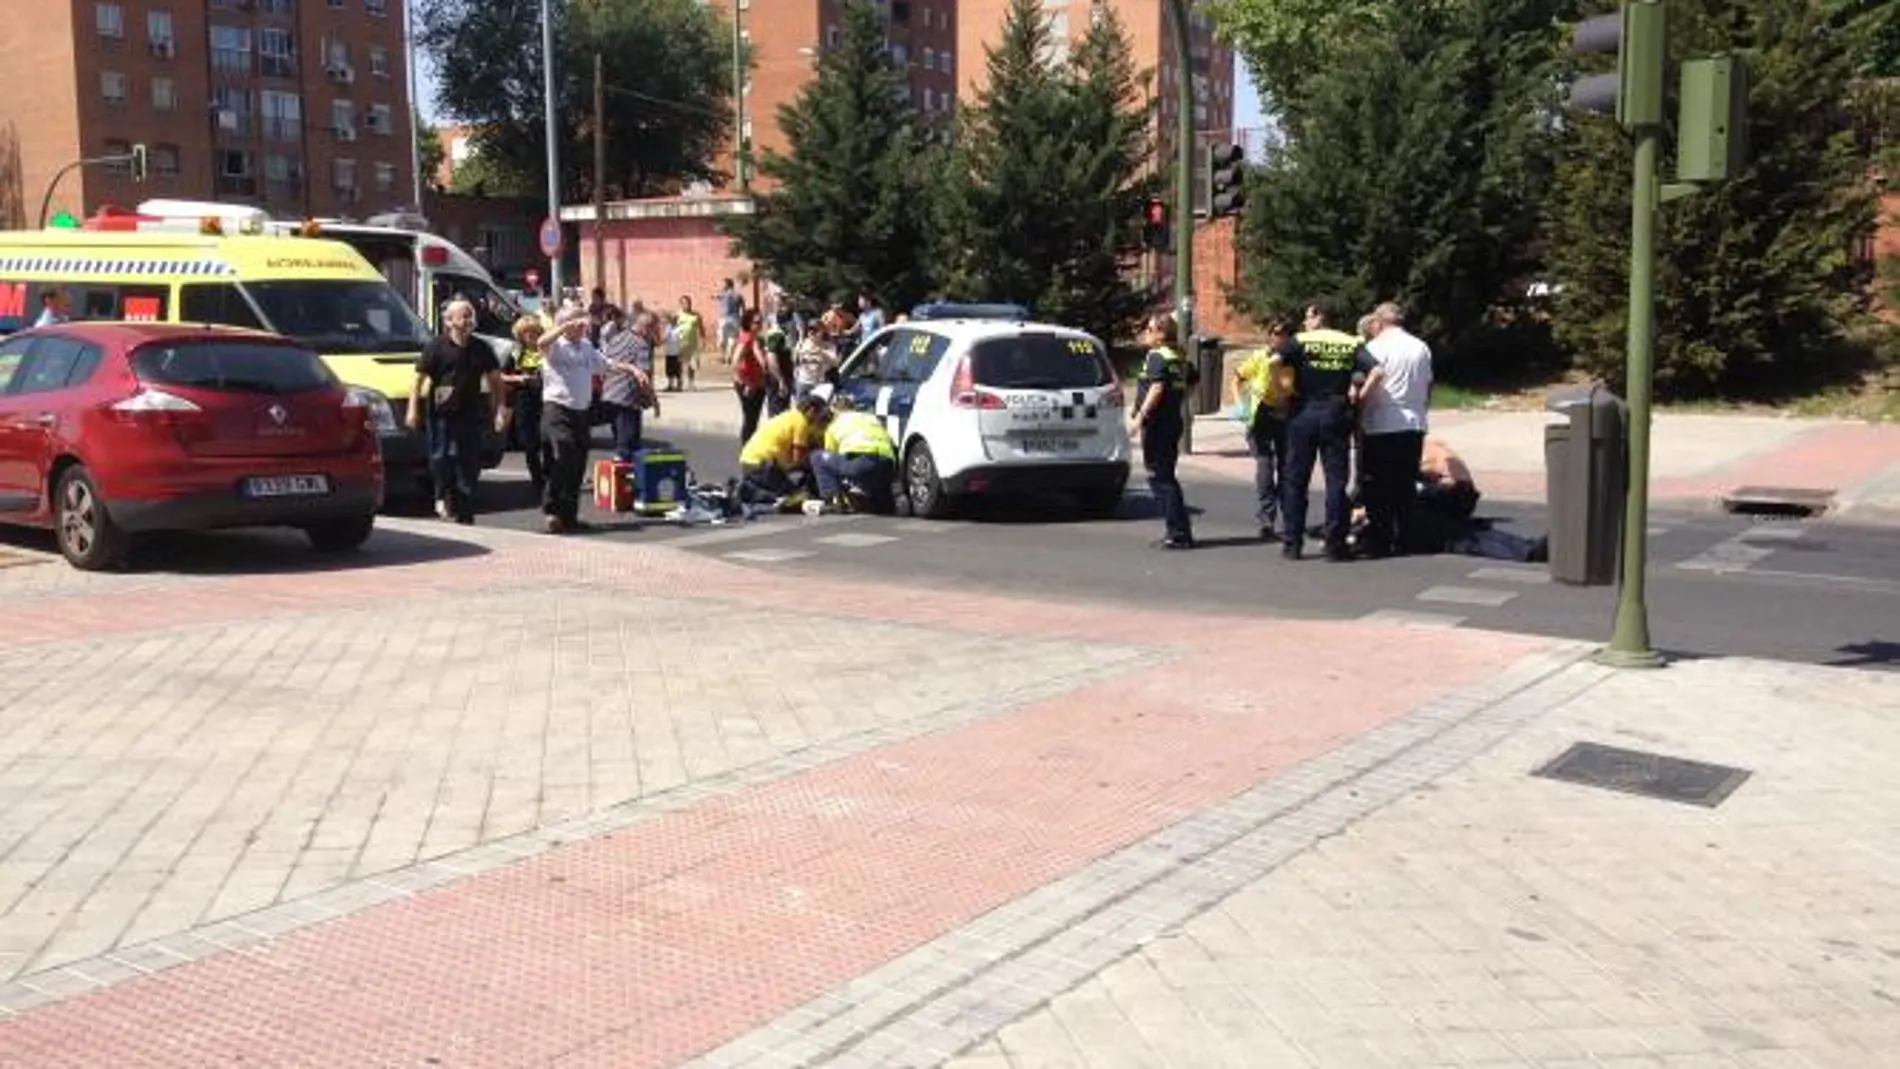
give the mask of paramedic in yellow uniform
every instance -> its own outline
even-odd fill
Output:
[[[895,511],[894,485],[897,472],[897,449],[883,421],[872,414],[856,411],[849,396],[835,395],[830,403],[832,415],[824,434],[823,448],[812,455],[811,466],[819,494],[829,507],[849,512],[854,506],[852,498],[861,493],[870,511],[886,515]],[[821,386],[815,393],[829,389]]]
[[[1293,372],[1276,353],[1290,334],[1283,325],[1276,324],[1269,330],[1268,347],[1248,355],[1235,370],[1236,388],[1246,407],[1243,417],[1248,421],[1248,448],[1254,459],[1258,533],[1263,542],[1277,538],[1276,526],[1286,465],[1288,416],[1293,392]]]
[[[796,476],[808,470],[809,452],[822,444],[824,431],[829,419],[827,397],[822,393],[805,394],[792,409],[768,419],[741,448],[740,455],[742,501],[784,497],[799,489]]]

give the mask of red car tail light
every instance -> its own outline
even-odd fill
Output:
[[[202,414],[203,410],[199,405],[187,399],[162,390],[144,388],[130,397],[110,405],[110,410],[123,422],[147,426],[175,426],[196,414]]]
[[[970,355],[964,355],[959,362],[951,384],[951,403],[954,408],[985,410],[1000,410],[1006,407],[1001,396],[979,389],[975,383]]]

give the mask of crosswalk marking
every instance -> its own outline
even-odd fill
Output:
[[[1531,585],[1550,583],[1551,578],[1547,570],[1538,568],[1483,567],[1475,570],[1469,574],[1468,579],[1483,581],[1499,581]]]
[[[817,538],[813,541],[822,544],[850,548],[864,548],[883,544],[899,540],[896,536],[858,533],[842,533]]]
[[[1498,608],[1517,597],[1517,592],[1454,586],[1433,586],[1415,596],[1418,601],[1480,606]]]
[[[813,551],[768,547],[757,549],[731,552],[723,555],[729,559],[760,563],[778,563],[813,556]]]
[[[1466,617],[1443,614],[1384,609],[1368,613],[1360,618],[1361,622],[1391,624],[1401,626],[1420,628],[1450,628],[1457,627],[1465,621]]]
[[[692,534],[661,540],[657,544],[674,548],[691,548],[720,545],[778,534],[792,533],[818,526],[854,522],[864,517],[857,515],[832,515],[810,518],[803,518],[793,524],[775,523],[769,518],[739,525],[727,526],[696,534]]]

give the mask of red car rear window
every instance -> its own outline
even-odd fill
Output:
[[[143,384],[259,394],[292,394],[336,385],[335,376],[315,353],[294,346],[262,344],[251,342],[197,341],[177,344],[152,344],[139,349],[132,355],[132,369]]]

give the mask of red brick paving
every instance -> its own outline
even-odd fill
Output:
[[[971,595],[919,598],[900,587],[854,587],[853,615],[995,632],[1070,634],[1183,647],[1183,659],[946,731],[913,738],[453,885],[283,938],[254,951],[223,955],[0,1022],[0,1066],[370,1065],[375,1064],[514,1065],[552,1061],[623,1067],[666,1066],[710,1048],[901,953],[1442,694],[1491,674],[1539,644],[1495,635],[1104,611]],[[652,590],[660,576],[707,595],[809,609],[824,583],[776,577],[659,549],[565,549],[553,543],[480,562],[458,561],[418,568],[417,588],[588,576]],[[287,598],[308,607],[391,593],[388,571],[353,575],[285,578],[267,598],[250,597],[252,613],[281,611]],[[257,580],[212,584],[188,616],[230,611]],[[144,627],[167,627],[177,611],[139,602]]]

